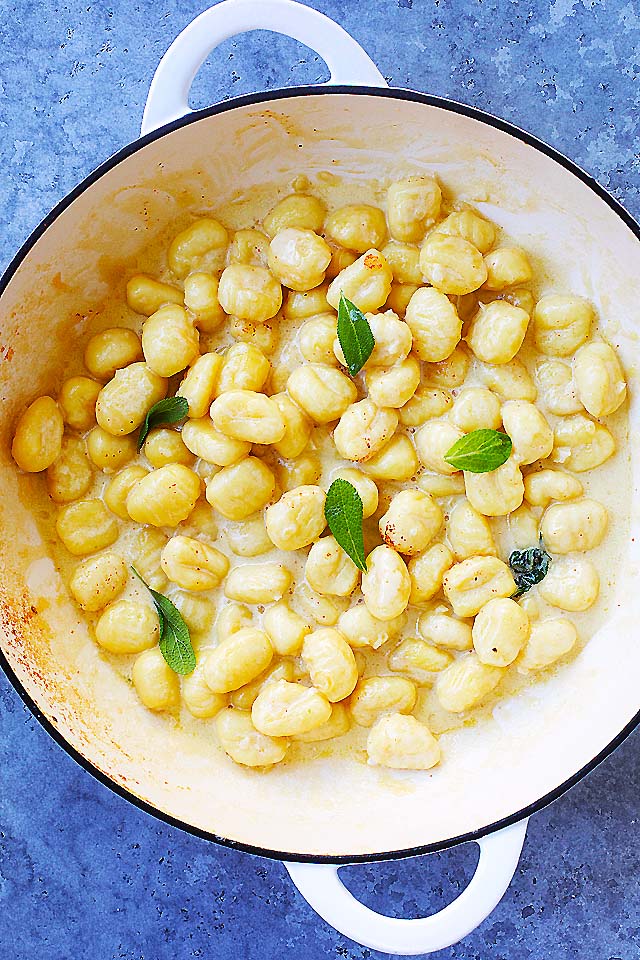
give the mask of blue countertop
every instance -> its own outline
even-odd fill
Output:
[[[317,918],[293,888],[282,865],[217,847],[151,819],[92,779],[51,740],[0,675],[0,949],[7,960],[189,960],[271,960],[282,956],[360,960],[382,956],[342,937]],[[632,0],[576,0],[489,2],[481,0],[317,0],[310,4],[338,21],[365,47],[392,86],[410,87],[468,103],[515,122],[573,158],[639,217],[640,11]],[[0,0],[0,194],[3,204],[0,269],[7,263],[44,214],[101,160],[137,136],[147,90],[157,62],[175,35],[204,7],[192,0],[27,2]],[[636,732],[584,782],[532,819],[521,862],[508,893],[493,915],[466,940],[436,956],[450,960],[637,960],[640,950],[640,765],[636,762],[640,735]],[[209,59],[193,85],[193,107],[252,91],[327,79],[326,67],[316,55],[293,41],[258,33],[225,42]],[[372,907],[394,916],[421,916],[442,907],[462,890],[475,865],[477,847],[467,845],[429,858],[346,868],[341,873],[351,890]]]

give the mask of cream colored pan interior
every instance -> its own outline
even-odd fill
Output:
[[[100,772],[158,810],[203,831],[259,848],[318,856],[370,855],[439,843],[508,818],[560,786],[606,748],[640,709],[640,670],[637,508],[628,525],[629,491],[621,484],[616,544],[605,574],[615,576],[615,591],[608,591],[603,625],[576,660],[546,681],[501,704],[488,720],[447,736],[443,764],[430,774],[384,772],[339,755],[277,768],[265,775],[229,763],[213,740],[189,738],[140,706],[133,691],[100,657],[52,565],[30,508],[29,481],[19,477],[7,453],[16,415],[34,394],[56,388],[64,357],[82,341],[82,316],[112,295],[122,295],[124,273],[152,240],[191,203],[195,210],[211,209],[268,181],[285,188],[297,174],[330,171],[346,178],[383,179],[432,169],[460,199],[472,202],[496,218],[571,290],[593,298],[627,369],[632,399],[637,397],[637,278],[640,273],[640,243],[622,219],[580,179],[536,148],[477,119],[416,100],[337,91],[249,103],[195,120],[145,145],[109,169],[64,210],[34,245],[0,297],[0,481],[2,650],[21,686],[62,737]],[[636,398],[632,400],[629,452],[633,498],[638,482]]]

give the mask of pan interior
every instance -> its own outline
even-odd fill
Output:
[[[480,120],[426,102],[363,93],[327,92],[248,103],[197,118],[122,158],[84,190],[45,230],[10,280],[0,300],[0,519],[4,544],[0,584],[2,651],[21,686],[67,742],[106,777],[156,809],[188,826],[234,842],[291,854],[340,857],[365,856],[440,844],[510,817],[559,787],[598,755],[637,714],[640,649],[634,638],[638,566],[636,488],[637,299],[631,279],[640,271],[640,244],[630,228],[583,180],[531,145]],[[337,177],[351,194],[359,183],[371,196],[381,182],[426,171],[436,172],[446,190],[483,211],[526,247],[559,287],[592,298],[602,319],[604,332],[619,351],[630,383],[632,427],[628,445],[618,454],[613,546],[603,574],[605,599],[591,641],[571,664],[502,702],[484,721],[444,736],[445,763],[431,773],[401,773],[368,767],[358,750],[347,755],[320,749],[311,763],[283,764],[266,774],[234,766],[206,736],[195,736],[142,708],[132,690],[99,655],[53,564],[41,513],[50,508],[37,498],[34,478],[18,476],[8,455],[13,424],[24,404],[37,393],[56,390],[70,351],[79,351],[95,315],[123,298],[126,278],[144,266],[150,251],[195,214],[219,212],[230,227],[246,226],[248,216],[260,217],[300,174],[329,185]]]

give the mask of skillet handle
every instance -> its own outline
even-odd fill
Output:
[[[459,942],[487,918],[502,898],[511,881],[519,860],[527,829],[527,819],[478,840],[480,857],[476,871],[465,891],[443,910],[427,918],[415,919],[398,919],[380,915],[357,901],[341,882],[336,865],[285,863],[291,878],[301,894],[319,915],[339,932],[362,945],[386,953],[411,956],[439,951]]]
[[[379,70],[360,46],[343,28],[321,13],[293,0],[224,0],[197,16],[175,39],[160,61],[151,84],[140,129],[143,135],[191,112],[188,103],[189,91],[197,72],[211,51],[226,39],[254,29],[266,29],[288,36],[305,44],[320,55],[329,68],[331,84],[360,84],[380,87],[387,85]]]

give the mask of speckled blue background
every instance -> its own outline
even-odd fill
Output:
[[[283,957],[363,959],[380,956],[345,939],[318,920],[294,890],[282,866],[205,843],[151,819],[86,775],[41,729],[4,678],[0,677],[0,952],[6,960],[184,960],[191,958],[267,960]],[[311,5],[337,19],[367,49],[391,85],[412,87],[472,104],[517,123],[572,157],[639,217],[640,189],[638,122],[640,58],[640,10],[633,0],[540,0],[492,2],[472,0],[316,0]],[[44,214],[102,159],[136,137],[148,86],[157,62],[173,38],[204,6],[193,0],[0,2],[0,191],[4,224],[0,238],[0,266],[4,267]],[[521,863],[508,894],[487,922],[464,942],[437,956],[464,960],[637,960],[640,952],[640,772],[637,760],[638,732],[584,782],[532,820]],[[191,95],[193,107],[255,90],[327,79],[326,67],[313,53],[292,41],[259,33],[224,43],[199,73]],[[477,861],[476,847],[469,845],[439,855],[398,863],[344,868],[341,876],[368,905],[395,916],[420,916],[446,905],[463,887]]]

